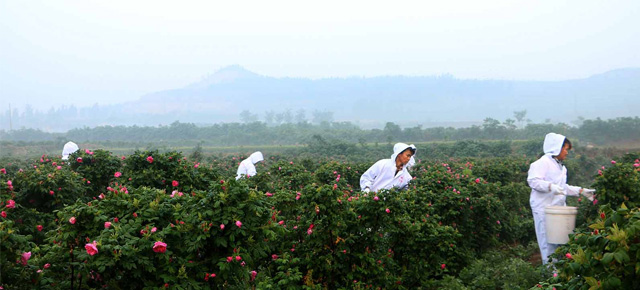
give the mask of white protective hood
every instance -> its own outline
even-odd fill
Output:
[[[256,164],[256,163],[264,160],[263,158],[263,154],[259,151],[258,151],[251,154],[248,159],[254,164]]]
[[[76,143],[69,141],[64,145],[62,153],[62,159],[64,160],[68,160],[70,154],[74,153],[75,152],[80,149]]]
[[[414,157],[417,150],[417,148],[412,144],[408,145],[404,143],[396,143],[393,148],[394,152],[391,156],[391,159],[394,163],[396,161],[396,157],[402,152],[408,148],[412,148],[414,152]],[[408,162],[408,163],[403,166],[406,167],[411,161]]]
[[[547,155],[556,156],[560,154],[562,149],[562,146],[566,137],[560,134],[552,133],[548,133],[545,137],[544,141],[543,148],[545,155]]]

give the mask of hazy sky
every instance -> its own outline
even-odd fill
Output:
[[[225,66],[237,64],[259,74],[277,77],[337,77],[393,75],[438,75],[447,73],[459,78],[555,80],[581,78],[619,68],[640,66],[640,1],[598,0],[539,0],[517,1],[513,0],[365,1],[330,0],[316,1],[295,0],[291,1],[139,1],[135,0],[73,1],[0,0],[0,109],[4,111],[8,104],[22,108],[28,102],[38,109],[69,105],[83,106],[127,101],[154,91],[183,87]]]

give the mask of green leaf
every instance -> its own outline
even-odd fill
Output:
[[[601,261],[603,264],[608,265],[612,262],[614,258],[614,254],[612,253],[605,253]]]

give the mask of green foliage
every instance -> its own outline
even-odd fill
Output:
[[[635,159],[633,164],[617,162],[610,167],[602,170],[596,181],[598,204],[603,204],[597,212],[590,210],[594,215],[586,219],[589,227],[579,226],[570,237],[569,243],[557,249],[553,257],[559,260],[555,265],[558,270],[558,275],[539,284],[543,288],[550,289],[554,287],[558,289],[638,289],[640,285],[638,278],[640,274],[640,211],[638,207],[639,197],[637,190],[640,185],[638,178],[639,163]]]
[[[603,171],[601,170],[599,175],[596,179],[595,187],[597,190],[597,197],[600,202],[617,206],[621,205],[624,201],[629,207],[636,207],[640,205],[640,162],[637,158],[634,162],[626,163],[612,161],[612,166]]]
[[[460,272],[459,279],[470,289],[526,289],[535,284],[543,278],[540,272],[536,271],[532,265],[524,260],[528,255],[518,257],[514,257],[512,253],[507,253],[504,251],[492,250],[484,253],[481,259],[475,260]],[[521,245],[519,248],[528,254],[538,250],[534,243],[534,247],[530,247],[527,251]]]
[[[85,200],[90,199],[90,186],[89,181],[76,172],[70,169],[68,165],[47,159],[42,158],[41,161],[16,173],[13,180],[15,191],[16,202],[25,207],[30,208],[34,208],[39,212],[50,213],[68,204],[74,203],[79,198]]]
[[[72,170],[78,173],[90,182],[90,189],[87,195],[90,196],[96,196],[105,190],[106,188],[112,181],[117,180],[116,173],[121,171],[121,162],[120,158],[114,156],[108,151],[98,149],[94,151],[86,150],[85,151],[79,150],[69,156],[69,160]]]
[[[47,289],[75,288],[144,289],[163,287],[213,289],[364,289],[368,288],[397,289],[468,289],[489,288],[508,289],[533,283],[539,273],[523,261],[525,255],[501,252],[484,253],[500,245],[527,245],[535,239],[528,201],[530,190],[524,181],[530,160],[522,158],[484,159],[470,158],[431,162],[418,161],[410,172],[415,178],[406,191],[384,191],[366,194],[359,190],[359,177],[371,163],[271,156],[257,165],[258,175],[234,181],[235,171],[243,156],[216,156],[208,163],[191,163],[178,152],[140,151],[121,160],[97,149],[93,155],[80,151],[81,165],[74,156],[72,166],[55,164],[47,158],[19,172],[14,169],[0,176],[0,202],[16,199],[16,208],[5,209],[9,218],[0,222],[0,233],[9,246],[2,248],[4,286]],[[57,204],[30,205],[25,195],[38,192],[43,195],[56,185],[61,188],[53,194],[69,193]],[[15,263],[16,256],[30,250],[33,255],[27,268]],[[625,170],[630,165],[616,164],[602,174],[607,178]],[[621,226],[626,214],[611,215],[612,222],[605,227]],[[155,242],[167,243],[166,253],[153,251]],[[86,249],[94,246],[98,252],[92,256]],[[597,189],[604,192],[609,183],[602,183]],[[584,199],[579,206],[589,206]]]

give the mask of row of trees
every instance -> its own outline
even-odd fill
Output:
[[[626,117],[606,120],[585,120],[577,127],[562,123],[527,124],[521,128],[509,121],[503,122],[487,117],[482,124],[463,128],[444,127],[424,128],[420,126],[403,128],[392,122],[388,122],[383,129],[363,129],[351,122],[323,122],[319,124],[303,123],[284,123],[273,127],[263,122],[239,123],[221,123],[208,126],[197,126],[196,124],[175,122],[165,126],[103,126],[73,129],[65,133],[50,133],[32,129],[25,129],[8,131],[0,130],[0,140],[11,141],[59,141],[74,140],[78,142],[114,141],[129,142],[155,142],[189,140],[203,141],[207,144],[217,146],[307,144],[316,134],[328,140],[340,140],[344,142],[365,144],[375,142],[389,143],[399,141],[424,142],[437,141],[484,140],[512,140],[541,139],[547,132],[557,132],[585,142],[600,144],[627,143],[636,141],[640,135],[640,117]]]

